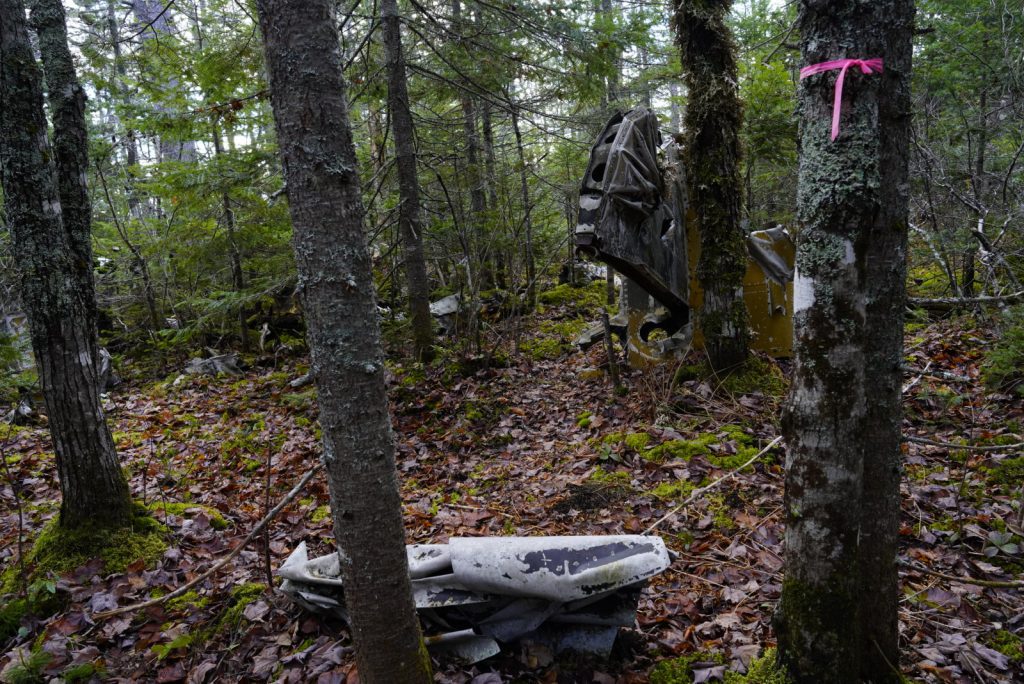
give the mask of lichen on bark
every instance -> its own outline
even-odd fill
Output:
[[[910,49],[914,6],[910,0],[848,0],[826,3],[806,0],[800,4],[798,19],[803,65],[843,58],[883,58],[884,73],[865,75],[851,68],[844,83],[840,135],[833,141],[830,134],[836,71],[821,73],[801,81],[799,104],[801,149],[798,194],[797,300],[795,309],[796,351],[792,388],[783,423],[789,449],[786,472],[786,568],[777,626],[781,659],[797,682],[889,682],[899,678],[896,620],[898,586],[895,565],[899,504],[900,375],[906,246]]]
[[[742,107],[738,94],[738,75],[733,37],[725,20],[732,4],[731,0],[679,0],[674,19],[681,50],[683,73],[688,89],[685,127],[687,179],[692,206],[698,217],[701,249],[696,272],[705,296],[699,320],[710,363],[717,370],[736,368],[746,359],[748,342],[747,313],[742,294],[742,283],[746,268],[745,232],[740,221],[742,201],[739,168],[741,153],[739,136],[742,120]]]

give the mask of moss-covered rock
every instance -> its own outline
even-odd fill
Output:
[[[537,335],[520,343],[519,348],[521,353],[535,360],[554,359],[576,350],[575,341],[586,326],[586,322],[580,318],[558,321],[543,321],[539,324]]]
[[[601,308],[605,298],[605,283],[598,281],[579,287],[574,287],[569,284],[562,284],[538,294],[538,303],[550,306],[569,306],[579,309],[595,311]]]

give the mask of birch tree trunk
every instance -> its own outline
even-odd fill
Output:
[[[411,595],[391,428],[384,382],[384,366],[354,147],[352,140],[339,40],[331,0],[258,0],[258,10],[279,147],[285,171],[300,294],[307,322],[307,336],[319,397],[320,415],[334,524],[360,680],[368,684],[425,683],[432,681],[430,661],[424,646]]]
[[[432,358],[434,338],[429,303],[429,287],[422,240],[420,193],[416,162],[414,130],[407,87],[407,76],[401,41],[400,19],[396,0],[381,0],[381,18],[388,73],[388,105],[395,143],[396,165],[399,183],[400,204],[399,218],[403,247],[410,313],[416,358],[427,361]]]
[[[700,323],[710,364],[717,370],[733,369],[745,361],[748,349],[747,313],[742,294],[742,282],[746,269],[747,254],[744,231],[741,224],[741,185],[739,173],[742,109],[738,94],[738,76],[733,38],[725,20],[732,4],[732,0],[679,0],[676,18],[684,74],[689,94],[685,113],[688,185],[700,228],[700,252],[696,273],[704,293]]]
[[[789,451],[786,467],[786,568],[777,626],[781,658],[798,682],[896,682],[898,674],[896,539],[899,515],[900,369],[905,291],[908,202],[909,99],[913,0],[819,2],[803,0],[798,17],[803,66],[844,58],[883,58],[884,74],[863,75],[855,66],[845,76],[840,137],[830,140],[836,70],[807,78],[800,89],[801,142],[798,213],[800,223],[795,290],[796,360],[784,425]]]
[[[66,528],[127,526],[131,520],[131,505],[128,489],[100,403],[97,368],[97,341],[90,241],[90,209],[85,180],[85,95],[75,75],[67,43],[63,9],[57,0],[40,1],[33,12],[50,92],[50,105],[54,115],[55,150],[51,158],[39,70],[32,53],[22,0],[0,0],[0,147],[0,169],[8,224],[11,228],[14,255],[20,272],[22,299],[29,319],[31,336],[53,440],[62,497],[59,523]]]

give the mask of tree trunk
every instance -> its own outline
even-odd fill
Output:
[[[360,679],[368,684],[431,683],[431,669],[411,597],[391,428],[384,382],[385,371],[354,148],[352,140],[339,39],[330,0],[258,0],[258,9],[278,141],[285,171],[300,292],[308,327],[307,334],[319,396],[320,415],[334,524]]]
[[[236,223],[228,192],[224,190],[221,197],[223,213],[222,215],[227,237],[232,278],[232,286],[235,292],[241,295],[245,287],[241,252],[237,240]],[[239,302],[237,314],[241,348],[244,352],[250,349],[250,339],[244,307]],[[212,132],[215,153],[215,157],[221,157],[223,153],[220,131],[214,124]]]
[[[669,86],[670,102],[669,100],[670,110],[670,121],[671,133],[674,135],[681,132],[681,114],[678,100],[679,96],[679,89],[676,81],[670,81]]]
[[[459,95],[463,115],[462,120],[463,134],[466,139],[466,162],[467,180],[469,187],[471,212],[469,221],[470,233],[475,249],[474,260],[478,266],[475,280],[478,286],[471,294],[475,299],[480,290],[488,289],[491,285],[487,268],[489,257],[488,237],[485,232],[486,206],[481,169],[481,145],[477,122],[476,103],[473,97],[462,89]],[[454,29],[462,35],[466,28],[462,18],[460,0],[452,0],[452,17]],[[471,305],[471,310],[476,311],[477,306]]]
[[[416,164],[414,130],[407,87],[406,67],[402,50],[399,13],[396,0],[381,0],[381,17],[388,72],[388,102],[394,139],[400,198],[400,229],[402,237],[415,354],[418,359],[428,361],[432,358],[434,340],[429,303],[429,287],[422,238],[420,192]]]
[[[128,489],[101,406],[98,386],[94,288],[92,280],[88,198],[85,186],[85,149],[77,146],[85,144],[84,93],[76,79],[67,45],[63,9],[55,0],[40,2],[32,15],[39,32],[41,50],[49,82],[59,180],[51,163],[39,70],[34,59],[25,22],[25,9],[21,0],[0,0],[0,115],[0,161],[7,219],[12,232],[14,256],[20,272],[22,299],[29,319],[32,342],[50,423],[62,496],[60,524],[66,528],[124,526],[130,524],[131,506]],[[66,197],[70,207],[63,212],[62,199]]]
[[[798,20],[804,66],[840,58],[883,58],[884,74],[864,75],[852,67],[845,78],[842,131],[834,142],[830,134],[836,71],[810,76],[800,90],[801,142],[798,213],[800,223],[795,290],[796,361],[783,428],[790,448],[786,466],[786,568],[777,626],[781,658],[797,682],[898,682],[896,539],[899,515],[900,370],[905,293],[908,211],[909,94],[913,8],[912,0],[822,2],[803,1]]]
[[[507,289],[507,279],[505,257],[505,251],[506,242],[500,233],[503,224],[499,219],[500,210],[497,189],[497,177],[492,114],[492,108],[489,102],[483,102],[481,109],[481,120],[483,131],[483,146],[485,166],[485,176],[487,193],[488,213],[494,233],[491,240],[491,251],[493,255],[494,267],[494,277],[496,286],[501,289]],[[477,23],[481,20],[477,13]]]
[[[742,293],[747,257],[744,231],[741,224],[741,185],[739,171],[742,112],[738,92],[738,76],[733,38],[725,20],[732,4],[731,0],[680,0],[676,17],[684,74],[689,93],[686,111],[687,171],[692,203],[700,225],[700,254],[697,267],[697,275],[704,293],[700,322],[710,363],[715,370],[727,370],[744,363],[748,349],[747,313]]]
[[[525,151],[519,121],[517,107],[513,104],[511,111],[513,128],[517,149],[520,183],[520,189],[524,215],[523,221],[525,244],[525,256],[527,287],[527,307],[532,310],[536,303],[536,268],[533,244],[532,209],[529,192]]]

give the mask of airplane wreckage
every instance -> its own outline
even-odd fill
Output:
[[[554,652],[570,650],[600,654],[610,653],[619,628],[634,626],[639,596],[648,579],[670,567],[670,555],[661,537],[624,535],[618,536],[451,538],[447,544],[410,545],[406,548],[414,600],[429,648],[475,662],[499,653],[502,645],[520,641],[544,644]],[[690,313],[700,306],[702,293],[694,277],[698,253],[697,219],[689,210],[677,146],[671,138],[663,144],[655,115],[641,108],[612,117],[595,143],[581,190],[576,246],[581,253],[607,263],[624,276],[619,312],[612,320],[613,329],[625,342],[631,366],[657,363],[701,342]],[[748,238],[749,262],[743,285],[755,348],[780,356],[789,355],[792,344],[792,282],[794,247],[784,229],[753,232]],[[280,567],[281,591],[306,609],[347,619],[340,562],[336,553],[310,560],[303,542]],[[452,315],[458,308],[458,299],[434,303],[434,316]],[[604,333],[599,323],[582,336],[581,344]]]
[[[543,645],[555,653],[568,650],[604,654],[610,653],[620,627],[633,627],[640,593],[648,579],[670,566],[670,555],[661,537],[622,534],[618,536],[536,537],[456,537],[443,544],[407,545],[407,555],[415,605],[423,626],[427,645],[434,653],[447,653],[474,663],[499,653],[502,645],[524,640]],[[277,571],[284,581],[279,589],[307,610],[347,620],[340,563],[336,553],[310,560],[302,542]]]
[[[679,155],[679,147],[671,136],[663,141],[655,114],[642,107],[624,114],[616,113],[608,122],[595,142],[581,187],[575,241],[579,254],[604,262],[624,276],[619,311],[610,321],[612,330],[622,340],[631,366],[640,367],[656,363],[704,343],[690,312],[699,310],[704,296],[695,275],[699,253],[699,217],[689,210],[684,171]],[[795,247],[787,232],[781,227],[749,233],[747,240],[749,258],[742,291],[749,315],[752,348],[777,356],[790,356],[793,342],[792,308]],[[582,345],[592,344],[603,334],[602,322],[590,326],[577,341]]]

